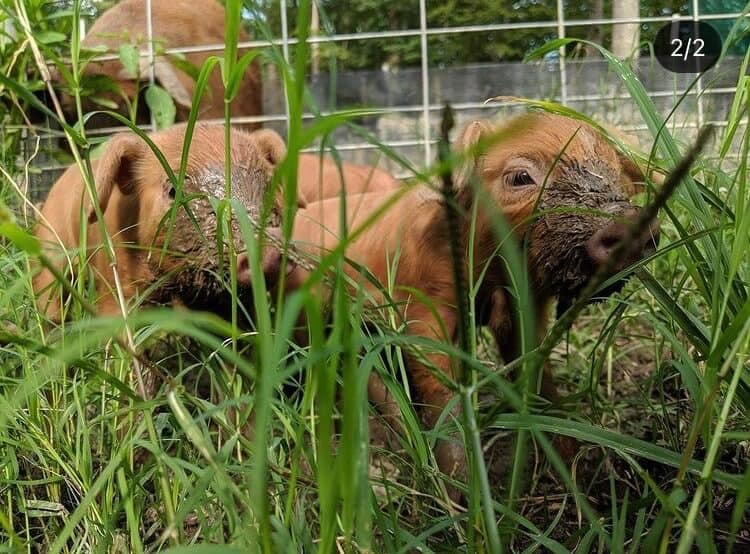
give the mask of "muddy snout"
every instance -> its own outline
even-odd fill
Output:
[[[631,207],[594,233],[585,244],[586,253],[598,268],[607,265],[613,253],[623,241],[628,240],[632,241],[618,257],[614,264],[612,272],[617,273],[641,259],[653,253],[657,248],[660,236],[660,229],[658,220],[652,220],[640,234],[629,240],[631,228],[638,219],[641,211],[637,208]]]
[[[270,228],[265,230],[270,240],[265,242],[261,256],[261,270],[264,276],[267,287],[272,287],[278,283],[281,272],[282,260],[282,253],[277,244],[282,241],[281,233],[278,228]],[[239,284],[250,286],[252,283],[249,255],[246,251],[238,255],[237,260],[237,280]],[[294,263],[287,257],[286,268],[287,274],[294,268]]]

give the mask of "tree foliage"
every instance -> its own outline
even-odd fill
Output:
[[[499,31],[466,32],[431,35],[428,39],[428,62],[434,66],[503,61],[517,61],[558,34],[557,28],[548,24],[557,20],[557,4],[550,0],[445,0],[427,2],[427,27],[432,29],[481,25],[543,22],[547,24]],[[354,34],[377,31],[415,30],[420,28],[419,0],[358,0],[347,2],[336,0],[319,0],[321,34]],[[339,41],[321,46],[321,56],[329,60],[334,59],[340,68],[353,69],[412,66],[421,63],[421,47],[419,35],[381,39]],[[564,1],[565,22],[587,21],[592,18],[611,18],[613,0],[585,0],[576,2]],[[675,13],[688,14],[689,2],[681,0],[641,0],[641,16],[663,16]],[[566,34],[608,45],[611,40],[611,25],[574,25],[566,28]],[[262,19],[273,30],[281,29],[279,0],[267,0],[262,7]],[[645,23],[641,29],[643,42],[653,38],[661,24]],[[296,14],[296,2],[290,0],[287,4],[289,28],[293,27]],[[570,54],[593,55],[581,49]]]

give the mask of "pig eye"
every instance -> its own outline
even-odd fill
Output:
[[[526,186],[535,184],[534,180],[527,171],[521,170],[512,173],[508,175],[508,181],[511,186],[515,187]]]
[[[176,190],[174,186],[171,186],[168,191],[168,195],[170,199],[175,199],[176,195]]]

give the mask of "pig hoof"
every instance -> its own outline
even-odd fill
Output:
[[[282,255],[277,249],[271,249],[264,253],[261,263],[261,268],[267,286],[272,287],[277,284],[281,275],[281,271]],[[252,280],[248,257],[246,253],[238,254],[237,263],[237,282],[248,287],[252,285]],[[287,277],[297,266],[291,261],[287,259],[286,266],[286,273]]]
[[[251,277],[251,273],[249,265],[249,261],[248,257],[246,253],[242,253],[237,256],[236,270],[237,272],[237,282],[244,285],[250,286],[252,281]]]
[[[436,444],[435,453],[437,462],[441,471],[453,479],[462,482],[466,482],[467,474],[467,464],[466,455],[463,446],[459,443],[452,440],[441,440]],[[464,495],[462,491],[450,484],[446,483],[446,489],[451,500],[458,504],[464,504]]]

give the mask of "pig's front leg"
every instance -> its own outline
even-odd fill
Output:
[[[439,371],[448,376],[452,375],[449,357],[443,353],[426,353],[418,356],[412,353],[407,355],[407,362],[413,387],[418,399],[423,404],[421,416],[426,427],[434,428],[449,402],[453,399],[454,393],[435,375],[435,371]],[[455,312],[446,308],[437,308],[435,312],[421,305],[411,305],[406,314],[408,335],[419,336],[439,341],[452,341],[455,330]],[[467,463],[465,449],[459,438],[454,436],[437,440],[435,451],[438,466],[443,473],[456,479],[465,482],[467,474]],[[460,414],[460,404],[456,404],[447,416],[457,418]],[[452,498],[457,501],[461,494],[450,486],[449,491]]]
[[[508,296],[504,289],[499,288],[492,292],[490,299],[490,315],[487,325],[491,332],[497,344],[497,346],[505,363],[512,361],[518,356],[518,342],[514,331],[512,307],[509,301]]]
[[[502,289],[498,289],[492,294],[491,301],[492,302],[488,326],[496,341],[502,357],[506,363],[515,359],[519,356],[517,335],[514,331],[515,325],[513,318],[513,305],[509,302],[507,293]],[[560,403],[560,396],[554,380],[550,361],[546,361],[543,367],[539,389],[539,395],[554,405]],[[555,447],[563,459],[568,461],[572,459],[579,450],[578,442],[573,438],[560,435],[555,435],[552,440]],[[537,343],[540,343],[546,332],[549,310],[547,305],[543,304],[536,312]]]
[[[504,363],[510,363],[520,355],[519,346],[519,337],[514,319],[514,310],[518,309],[511,303],[508,293],[502,288],[498,288],[491,294],[490,317],[487,325],[496,342]],[[542,372],[540,387],[540,393],[542,397],[552,402],[558,401],[559,397],[552,374],[549,362],[545,362]],[[547,325],[546,309],[540,309],[535,313],[537,334],[537,342],[541,341],[545,334]]]

